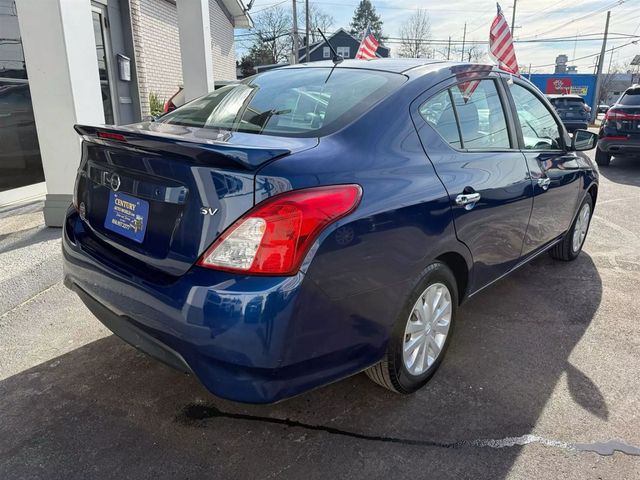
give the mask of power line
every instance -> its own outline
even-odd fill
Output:
[[[635,40],[619,46],[607,49],[605,53],[613,51],[633,44],[637,44],[639,40]],[[589,58],[597,57],[600,53],[593,54],[584,56],[573,59],[568,60],[567,63],[574,63],[577,61]],[[551,64],[539,65],[535,65],[530,68],[541,68],[545,67],[554,66],[556,63],[549,63]]]
[[[589,18],[598,13],[601,13],[621,5],[626,1],[624,0],[617,0],[607,5],[602,7],[598,7],[596,10],[575,18],[571,19],[566,22],[547,30],[535,32],[531,34],[533,38],[543,35],[547,33],[555,31],[573,23],[581,21],[587,18]]]

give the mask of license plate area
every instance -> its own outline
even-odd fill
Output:
[[[114,232],[138,243],[142,243],[144,239],[148,221],[149,213],[149,202],[123,193],[110,191],[109,196],[109,202],[105,218],[104,228]]]

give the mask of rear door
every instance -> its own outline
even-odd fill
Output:
[[[504,85],[508,90],[512,99],[519,140],[532,178],[534,198],[532,214],[524,245],[523,256],[555,239],[570,227],[576,208],[580,187],[580,164],[576,152],[567,152],[564,130],[541,95],[533,87],[522,81],[516,80]]]
[[[482,287],[510,270],[519,261],[532,206],[532,187],[527,165],[514,137],[510,117],[505,113],[503,88],[497,76],[485,75],[476,79],[467,75],[464,81],[457,81],[435,93],[427,93],[416,101],[417,125],[426,152],[449,194],[458,239],[467,245],[473,255],[474,267],[471,290]]]

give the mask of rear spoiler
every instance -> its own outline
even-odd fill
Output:
[[[180,135],[156,132],[142,128],[82,125],[76,124],[73,129],[82,136],[85,141],[124,148],[138,150],[153,154],[160,154],[165,153],[189,157],[193,162],[209,166],[213,163],[221,168],[239,168],[247,170],[254,170],[269,161],[290,154],[291,150],[286,148],[246,146],[226,143],[233,135],[229,132],[211,129],[198,129],[180,128]],[[199,136],[193,135],[196,130]]]

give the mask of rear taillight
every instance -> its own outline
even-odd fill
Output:
[[[623,111],[619,110],[609,109],[605,115],[604,119],[605,121],[610,120],[616,121],[631,120],[640,120],[640,114],[629,114]]]
[[[200,258],[198,265],[209,268],[242,273],[264,275],[293,275],[298,271],[307,252],[323,229],[353,211],[359,203],[362,193],[361,187],[357,185],[338,185],[334,186],[310,188],[283,193],[261,202],[227,229],[221,236]]]

